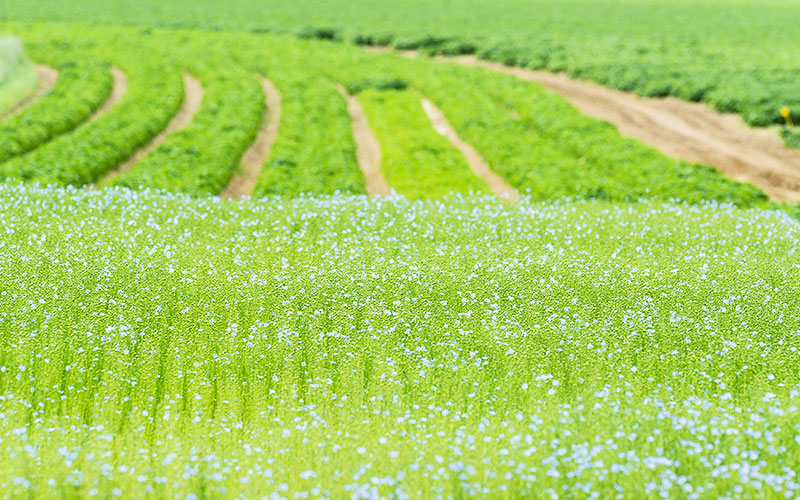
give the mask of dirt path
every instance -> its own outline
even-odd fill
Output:
[[[343,86],[337,85],[338,89],[347,102],[356,149],[357,161],[365,180],[365,186],[368,196],[388,196],[392,194],[380,169],[381,157],[380,145],[371,130],[365,114],[357,98],[349,94]]]
[[[0,113],[0,120],[5,119],[17,114],[40,98],[53,88],[58,78],[58,71],[50,67],[42,65],[35,65],[35,70],[39,80],[39,85],[32,93],[3,113]]]
[[[90,116],[89,121],[94,120],[102,116],[110,110],[115,104],[119,103],[127,91],[128,87],[127,75],[119,69],[112,66],[111,71],[113,79],[113,85],[112,90],[105,102]]]
[[[265,97],[266,109],[256,139],[242,157],[239,171],[235,173],[232,179],[220,195],[221,198],[231,199],[251,196],[257,183],[259,175],[277,136],[279,127],[281,112],[281,96],[279,90],[266,78],[260,77],[261,84]]]
[[[136,151],[129,159],[105,176],[97,185],[102,187],[108,185],[113,179],[127,171],[147,154],[155,149],[163,143],[169,135],[182,129],[188,125],[200,107],[204,92],[201,83],[195,78],[188,74],[183,74],[184,88],[184,96],[182,104],[180,108],[164,130],[152,139],[150,143]]]
[[[800,150],[788,149],[775,130],[750,128],[736,114],[720,114],[699,103],[692,103],[673,98],[642,98],[633,94],[607,88],[590,82],[573,80],[564,75],[509,67],[471,57],[447,58],[471,66],[478,66],[510,74],[522,79],[537,82],[564,97],[585,114],[613,123],[623,135],[633,137],[671,156],[691,162],[714,166],[728,176],[758,186],[774,199],[784,201],[800,201]]]
[[[573,80],[564,75],[505,66],[501,64],[479,59],[473,56],[439,57],[435,59],[485,68],[512,75],[524,80],[537,82],[564,97],[583,113],[613,123],[623,135],[632,137],[673,157],[691,162],[713,166],[729,177],[756,185],[774,199],[782,201],[800,201],[800,150],[787,148],[775,129],[756,129],[748,127],[737,114],[719,114],[703,104],[686,102],[675,98],[644,98],[586,81]],[[401,52],[405,57],[416,57],[414,52]],[[388,52],[383,48],[371,49],[376,52]]]
[[[472,146],[461,139],[447,120],[443,112],[438,108],[428,98],[422,98],[422,107],[430,119],[436,131],[450,141],[464,156],[470,168],[475,174],[486,182],[493,193],[500,197],[515,200],[519,200],[519,195],[516,190],[506,183],[499,175],[492,171],[489,165]]]

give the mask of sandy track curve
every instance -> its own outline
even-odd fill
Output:
[[[470,56],[438,56],[434,59],[484,68],[512,75],[524,80],[536,82],[564,97],[584,114],[610,122],[617,127],[621,134],[634,138],[671,156],[685,161],[713,166],[729,177],[758,186],[773,199],[781,201],[800,201],[800,150],[788,148],[775,130],[749,128],[737,114],[721,114],[700,103],[693,103],[674,98],[645,98],[585,81],[571,79],[565,75],[508,66]],[[412,51],[397,52],[406,57],[417,57],[417,53]],[[391,52],[388,48],[370,47],[371,52]]]
[[[737,180],[751,183],[759,187],[773,199],[784,201],[800,201],[800,151],[787,148],[782,139],[774,130],[749,128],[737,114],[720,114],[702,104],[683,101],[676,98],[645,98],[585,81],[572,80],[565,75],[511,67],[471,57],[443,58],[443,59],[503,72],[525,80],[537,82],[564,97],[583,113],[613,123],[623,135],[633,137],[669,155],[686,161],[714,166],[726,175]]]
[[[197,79],[188,74],[183,73],[184,91],[184,96],[182,104],[180,108],[170,121],[165,129],[152,139],[150,143],[133,153],[131,157],[115,169],[107,174],[103,179],[98,182],[98,186],[104,186],[109,184],[113,179],[127,171],[147,154],[155,149],[163,143],[169,135],[186,127],[200,108],[204,92],[202,85]]]
[[[99,118],[109,111],[112,107],[121,101],[128,89],[128,82],[126,74],[116,67],[112,67],[111,70],[113,81],[112,91],[101,106],[90,116],[89,121]]]
[[[427,98],[423,97],[421,103],[424,110],[438,133],[449,140],[463,155],[473,173],[485,181],[493,193],[499,197],[514,200],[519,200],[518,192],[493,171],[489,165],[472,146],[460,138],[441,110]]]
[[[357,98],[349,94],[342,85],[337,85],[337,89],[347,101],[348,113],[350,117],[353,136],[356,147],[357,162],[365,180],[365,188],[369,196],[391,196],[391,191],[380,169],[382,155],[379,143],[371,130],[366,116]]]
[[[33,92],[4,112],[0,114],[0,120],[8,118],[19,113],[43,96],[53,88],[58,78],[58,70],[47,66],[37,64],[34,67],[39,80],[39,84]]]
[[[279,128],[281,112],[281,94],[272,82],[263,77],[259,77],[265,98],[265,110],[260,127],[255,140],[242,157],[239,171],[235,173],[233,177],[225,189],[221,192],[220,197],[228,199],[241,198],[250,196],[255,188],[262,168],[276,139]]]

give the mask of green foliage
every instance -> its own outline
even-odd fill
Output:
[[[255,192],[256,196],[273,195],[285,195],[294,196],[304,193],[329,194],[336,192],[364,194],[363,180],[355,160],[355,149],[345,102],[331,81],[318,76],[279,74],[275,73],[274,80],[282,87],[282,115],[277,139],[266,163],[263,167]]]
[[[701,497],[728,493],[733,498],[792,497],[800,458],[798,359],[800,320],[800,225],[779,212],[701,205],[522,202],[506,206],[491,197],[411,202],[400,198],[373,203],[361,197],[311,198],[234,203],[144,192],[41,189],[0,184],[0,333],[0,480],[8,497],[108,498],[122,491],[129,498],[261,498],[279,490],[284,497],[350,498],[359,487],[373,498],[442,497],[537,498],[542,492],[589,491],[613,498],[684,498],[689,487]],[[736,469],[759,474],[721,474]]]
[[[793,147],[800,148],[800,128],[789,129],[789,128],[782,129],[782,134],[787,143]]]
[[[232,176],[241,156],[254,139],[264,111],[264,98],[260,85],[251,75],[228,68],[222,73],[218,67],[197,74],[203,84],[204,94],[201,109],[186,129],[170,135],[164,143],[146,156],[131,169],[114,180],[114,184],[131,187],[150,187],[198,195],[217,194],[223,189]]]
[[[30,181],[80,186],[96,181],[129,157],[165,127],[171,115],[176,111],[182,96],[182,83],[179,75],[166,71],[157,64],[150,65],[142,61],[142,65],[135,68],[142,73],[128,72],[130,90],[121,103],[102,117],[57,138],[24,156],[15,158],[0,166],[0,175]]]
[[[74,60],[53,61],[53,67],[58,70],[59,76],[53,89],[17,115],[0,123],[0,163],[28,152],[55,137],[71,130],[88,119],[92,112],[99,108],[111,91],[113,82],[109,66],[104,62],[89,58],[78,58]],[[33,52],[38,55],[45,50]]]
[[[727,179],[711,168],[674,160],[634,140],[622,137],[614,127],[606,123],[584,116],[563,99],[537,85],[494,72],[431,61],[425,58],[406,59],[401,57],[370,54],[362,56],[349,67],[358,67],[365,78],[377,78],[381,75],[406,81],[440,107],[460,136],[475,147],[493,169],[514,187],[538,199],[555,199],[571,197],[634,201],[640,198],[680,199],[694,202],[711,199],[730,201],[742,206],[754,206],[766,200],[766,196],[756,187]],[[381,138],[381,143],[392,140],[391,136],[406,134],[420,126],[395,113],[392,119],[395,126]],[[347,66],[336,76],[342,78]]]
[[[464,0],[456,4],[441,0],[405,0],[379,3],[369,0],[287,1],[277,0],[229,0],[221,3],[208,0],[117,0],[111,3],[101,0],[36,0],[0,0],[0,18],[137,24],[151,26],[189,26],[219,29],[295,32],[312,38],[341,39],[372,45],[385,45],[444,53],[478,53],[481,57],[509,64],[560,71],[649,96],[674,95],[681,98],[706,102],[721,110],[739,113],[752,125],[780,124],[779,108],[785,105],[800,109],[797,76],[800,72],[800,36],[797,27],[800,11],[799,2],[782,0],[747,1],[709,0],[632,1],[612,0],[575,0],[555,2],[551,0]]]
[[[355,95],[360,93],[368,89],[383,90],[405,90],[408,86],[407,82],[399,78],[393,77],[379,77],[377,78],[363,78],[347,82],[345,86],[349,93]]]
[[[155,187],[199,195],[217,193],[225,186],[256,133],[263,113],[263,96],[253,74],[271,78],[283,96],[278,137],[263,169],[254,194],[296,196],[302,193],[364,193],[363,181],[357,166],[345,101],[335,88],[342,83],[363,102],[384,151],[384,166],[390,186],[410,197],[441,196],[451,191],[464,193],[484,185],[465,167],[462,156],[433,130],[418,101],[425,95],[441,108],[460,136],[472,145],[509,184],[539,200],[572,197],[631,201],[640,198],[729,201],[743,207],[761,204],[766,198],[757,188],[728,180],[711,168],[675,161],[633,140],[623,138],[611,125],[581,115],[561,98],[534,84],[493,72],[437,62],[424,57],[407,59],[385,54],[370,54],[354,46],[268,34],[230,33],[109,27],[75,30],[68,25],[17,25],[15,29],[37,50],[54,58],[67,55],[119,66],[128,73],[131,87],[125,99],[104,117],[85,125],[1,166],[0,173],[6,177],[79,185],[96,181],[162,130],[179,106],[182,89],[178,71],[186,71],[201,79],[207,91],[199,113],[186,129],[169,137],[166,142],[116,181],[128,187]]]
[[[381,169],[389,186],[400,194],[413,199],[441,197],[452,193],[487,192],[487,186],[471,172],[462,154],[443,137],[436,132],[421,105],[420,96],[414,92],[390,90],[382,91],[371,89],[360,93],[359,98],[371,127],[382,148]]]
[[[331,40],[335,40],[339,39],[339,35],[335,29],[314,27],[305,27],[297,31],[297,36],[301,38],[308,39]]]

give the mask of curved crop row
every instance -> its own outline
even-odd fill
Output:
[[[424,198],[444,196],[454,193],[487,192],[487,185],[471,172],[462,154],[443,137],[436,132],[422,107],[419,95],[412,91],[367,89],[357,95],[367,115],[371,127],[381,145],[382,153],[381,169],[390,187],[410,198]]]
[[[198,195],[219,193],[231,178],[243,153],[255,137],[264,109],[264,98],[259,82],[251,75],[228,68],[209,70],[204,74],[197,75],[203,83],[205,92],[201,108],[187,128],[168,137],[164,143],[146,156],[129,170],[118,177],[112,184],[130,187],[146,186]]]
[[[359,194],[365,193],[362,178],[355,161],[355,150],[347,114],[346,104],[331,81],[317,76],[311,76],[293,81],[276,75],[275,80],[286,83],[282,88],[283,104],[283,114],[277,139],[262,171],[255,191],[256,195],[297,195],[303,193],[330,194],[338,191]]]
[[[54,64],[59,73],[55,87],[41,98],[20,113],[0,123],[0,162],[28,152],[57,136],[73,129],[88,118],[103,102],[111,92],[113,81],[108,64],[91,58],[78,58]]]
[[[379,133],[387,162],[411,169],[397,178],[387,171],[390,184],[411,197],[451,190],[466,191],[483,184],[464,167],[463,157],[434,132],[413,94],[374,91],[411,86],[423,93],[442,110],[460,136],[482,155],[491,167],[514,187],[537,198],[584,197],[627,201],[641,197],[729,200],[743,206],[765,200],[757,188],[728,180],[715,170],[674,160],[633,140],[624,138],[610,125],[581,115],[561,98],[532,83],[479,69],[366,53],[354,47],[282,36],[120,28],[93,28],[78,35],[66,28],[28,27],[35,50],[51,50],[53,59],[79,50],[120,67],[129,75],[131,88],[124,100],[106,115],[0,167],[0,176],[76,185],[92,182],[124,161],[162,129],[179,106],[183,90],[178,73],[182,68],[203,79],[207,88],[206,101],[191,126],[175,134],[116,182],[126,186],[150,186],[196,194],[218,193],[229,180],[241,156],[255,135],[264,108],[262,93],[251,71],[272,79],[283,94],[283,113],[278,136],[259,180],[255,195],[346,192],[364,193],[363,180],[357,168],[346,107],[333,82],[349,83],[352,93],[362,89],[367,108]],[[153,52],[169,60],[151,62]],[[393,103],[380,103],[378,97],[393,99]]]
[[[420,60],[407,61],[396,58],[386,64],[399,71],[441,108],[461,136],[478,150],[496,172],[521,191],[541,199],[554,199],[566,196],[615,200],[635,200],[641,197],[695,201],[706,199],[724,200],[746,205],[765,201],[765,195],[753,186],[728,179],[711,167],[691,164],[670,158],[632,139],[625,138],[610,124],[582,115],[563,99],[537,85],[490,72]]]
[[[162,63],[149,61],[141,56],[137,57],[133,54],[121,54],[119,67],[126,72],[130,86],[126,95],[121,102],[100,118],[87,123],[70,133],[61,136],[27,155],[13,159],[0,167],[0,176],[47,183],[82,185],[91,183],[132,155],[134,151],[145,144],[163,128],[180,105],[183,94],[183,87],[180,74]]]
[[[254,196],[277,195],[295,196],[303,193],[330,194],[337,192],[357,194],[365,193],[364,183],[356,161],[355,148],[345,101],[338,92],[333,81],[325,77],[322,68],[332,64],[347,63],[337,56],[341,49],[339,45],[312,42],[289,36],[257,36],[245,34],[226,34],[227,45],[235,49],[235,56],[241,65],[270,79],[280,89],[282,111],[278,134],[267,160],[262,169],[254,192]]]

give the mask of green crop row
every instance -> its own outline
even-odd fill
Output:
[[[295,196],[302,193],[331,194],[336,192],[358,194],[365,192],[362,176],[356,163],[355,148],[345,101],[336,89],[335,82],[325,76],[322,69],[327,66],[345,63],[338,55],[340,46],[299,40],[289,36],[231,35],[226,37],[230,46],[236,47],[236,57],[241,65],[270,79],[281,93],[281,113],[277,138],[262,169],[254,194],[258,196],[273,195]]]
[[[168,71],[162,66],[144,64],[127,73],[130,86],[128,93],[121,103],[100,118],[81,126],[71,133],[65,134],[24,156],[15,158],[0,166],[0,175],[30,181],[80,186],[94,182],[124,161],[163,129],[180,104],[182,96],[182,81],[178,73]]]
[[[364,184],[355,159],[355,146],[353,141],[345,102],[330,80],[310,75],[293,82],[277,73],[273,79],[278,84],[282,84],[282,112],[278,137],[263,168],[255,191],[255,195],[295,195],[303,193],[330,194],[336,192],[359,194],[364,193]]]
[[[59,62],[50,61],[59,74],[54,88],[20,113],[0,123],[0,163],[12,158],[26,153],[57,136],[73,129],[88,118],[103,102],[111,92],[113,81],[108,64],[94,59],[77,57]],[[34,50],[33,55],[43,55],[50,51]]]
[[[264,112],[264,97],[260,86],[256,79],[244,72],[229,67],[222,71],[215,69],[195,73],[203,85],[204,93],[200,110],[186,129],[173,134],[160,146],[115,180],[113,184],[130,187],[152,187],[198,195],[219,193],[231,178],[243,153],[254,139]]]
[[[568,175],[557,191],[550,193],[549,198],[565,195],[606,199],[633,200],[640,196],[664,199],[679,197],[688,201],[711,199],[727,200],[743,206],[763,201],[766,197],[761,191],[751,185],[730,180],[711,167],[691,164],[671,158],[635,140],[622,137],[616,129],[607,123],[584,116],[564,100],[536,85],[530,85],[511,77],[500,77],[477,71],[473,85],[482,89],[498,105],[516,113],[525,129],[550,145],[557,145],[559,152],[569,158],[565,163],[538,164],[533,170],[538,179],[524,187],[544,184],[560,173]],[[466,77],[463,68],[453,68],[456,79]],[[473,139],[486,141],[486,136],[474,134]],[[456,112],[451,100],[450,110]],[[440,96],[447,97],[443,91]]]
[[[71,132],[61,135],[23,156],[17,156],[0,166],[0,176],[47,183],[82,185],[94,182],[124,161],[165,127],[180,105],[183,94],[182,80],[172,61],[164,55],[156,42],[146,35],[112,29],[83,30],[77,31],[66,26],[48,27],[29,26],[24,28],[24,38],[47,44],[53,58],[76,51],[101,60],[122,70],[127,76],[128,88],[122,100],[101,117],[83,124]]]
[[[471,172],[462,154],[443,137],[436,132],[421,105],[420,96],[415,92],[392,90],[368,89],[358,94],[370,125],[380,144],[382,152],[381,169],[390,188],[411,199],[446,196],[453,193],[487,193],[487,185]]]
[[[704,101],[724,111],[738,112],[751,124],[781,123],[779,108],[785,105],[800,109],[797,76],[800,72],[799,3],[791,1],[672,0],[668,1],[580,0],[557,2],[549,0],[463,0],[455,10],[449,1],[401,0],[377,4],[369,0],[329,0],[325,2],[266,0],[232,0],[222,3],[205,0],[171,0],[168,5],[158,0],[122,1],[111,4],[102,0],[41,0],[33,3],[28,0],[4,0],[0,18],[135,24],[149,26],[178,26],[235,30],[292,32],[305,37],[455,54],[470,53],[508,64],[564,72],[649,96],[674,95],[683,99]]]
[[[670,158],[632,139],[622,137],[616,129],[607,123],[584,116],[562,98],[535,84],[490,71],[437,62],[424,58],[405,59],[401,57],[353,52],[350,56],[351,63],[341,69],[360,68],[356,78],[375,80],[380,74],[385,79],[405,81],[428,97],[441,109],[461,137],[474,146],[496,172],[514,187],[538,199],[573,197],[615,200],[635,200],[641,197],[695,201],[706,199],[726,200],[744,206],[761,203],[767,198],[760,190],[750,185],[732,181],[710,167],[690,164]],[[396,123],[403,123],[403,118],[395,117]]]
[[[563,99],[535,84],[490,71],[440,63],[423,58],[410,60],[385,54],[369,54],[354,46],[264,34],[205,33],[182,30],[141,30],[113,27],[85,29],[76,35],[69,25],[49,26],[16,27],[35,46],[51,46],[53,57],[76,51],[122,68],[131,80],[128,96],[108,114],[0,167],[2,176],[77,185],[92,182],[121,163],[163,129],[180,104],[180,69],[197,75],[207,87],[204,101],[194,121],[116,181],[128,187],[150,186],[196,194],[217,193],[225,185],[254,136],[263,115],[264,97],[253,74],[271,78],[283,95],[278,137],[261,173],[255,195],[346,192],[363,193],[363,181],[357,168],[345,100],[335,89],[338,82],[359,93],[384,151],[384,170],[390,186],[411,197],[484,189],[483,183],[468,170],[461,155],[433,130],[418,101],[421,93],[441,108],[461,137],[474,146],[496,172],[516,188],[538,199],[575,197],[633,201],[641,197],[695,201],[710,199],[729,201],[746,207],[766,200],[757,188],[729,180],[711,168],[674,160],[634,140],[623,138],[611,125],[581,115]]]

